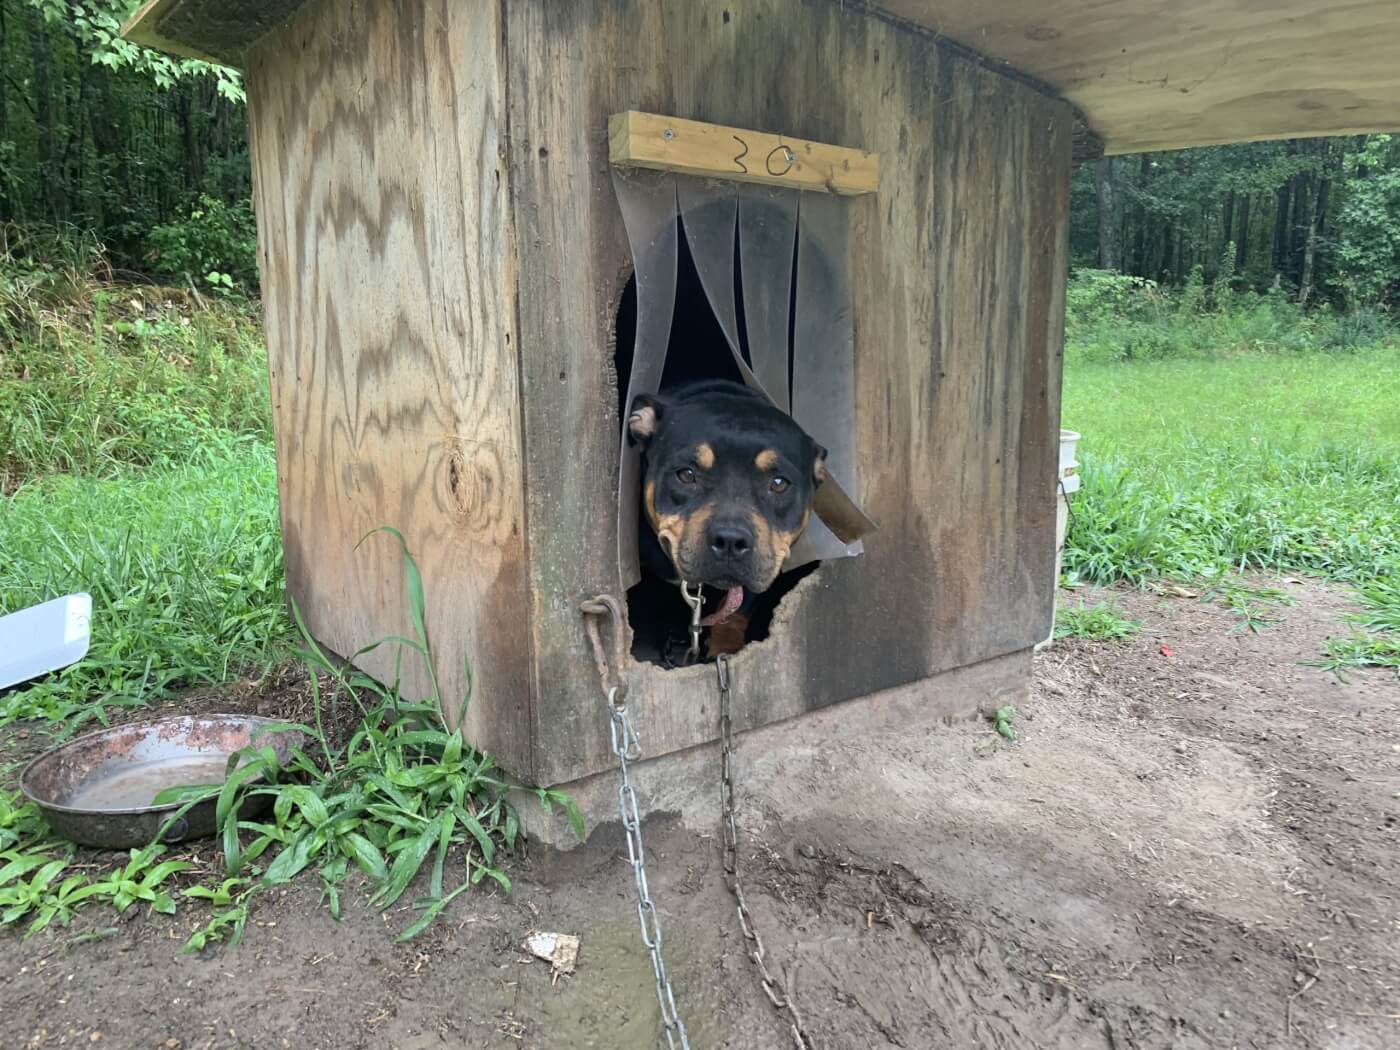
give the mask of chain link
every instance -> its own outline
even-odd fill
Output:
[[[785,1013],[793,1044],[799,1050],[814,1050],[814,1045],[805,1030],[801,1016],[793,996],[780,986],[767,967],[764,946],[745,900],[741,881],[735,812],[736,807],[733,780],[733,730],[730,710],[731,684],[729,657],[721,654],[716,661],[720,700],[722,835],[723,841],[723,867],[726,884],[735,899],[741,929],[749,946],[747,953],[759,972],[762,989],[774,1008]]]
[[[630,776],[629,763],[642,757],[641,742],[628,716],[625,702],[627,685],[621,671],[625,665],[625,623],[620,603],[610,596],[603,595],[581,604],[587,634],[607,699],[611,750],[618,760],[620,775],[618,793],[619,811],[627,842],[627,851],[636,886],[637,908],[643,942],[650,953],[666,1044],[669,1050],[690,1050],[687,1033],[678,1011],[673,990],[662,955],[662,930],[660,917],[649,891],[637,798]],[[610,624],[614,651],[610,660],[599,629],[599,621],[605,618]]]
[[[667,1046],[673,1050],[678,1046],[683,1050],[690,1050],[687,1034],[677,1009],[674,993],[662,955],[662,929],[660,917],[649,891],[636,792],[631,782],[628,763],[640,759],[642,754],[641,743],[628,717],[625,704],[615,702],[618,690],[615,686],[608,693],[611,748],[619,763],[620,781],[618,792],[620,818],[626,835],[628,857],[636,883],[637,909],[643,942],[649,951],[655,978],[657,995]]]
[[[669,1050],[691,1050],[663,957],[661,920],[649,891],[637,798],[628,765],[642,757],[642,745],[625,709],[626,684],[621,677],[622,659],[609,660],[596,621],[609,616],[615,646],[621,653],[624,626],[619,602],[606,595],[582,604],[587,633],[607,696],[611,750],[618,761],[620,776],[618,792],[619,813],[626,837],[628,857],[634,877],[642,939],[650,954],[666,1043]],[[765,949],[744,897],[740,872],[733,778],[733,730],[731,714],[731,681],[729,656],[721,654],[716,663],[720,697],[722,834],[724,881],[734,897],[741,929],[748,944],[747,954],[759,972],[763,991],[776,1010],[784,1012],[795,1050],[815,1050],[793,996],[778,983],[767,967]],[[696,609],[699,587],[694,597],[683,591],[687,600]]]

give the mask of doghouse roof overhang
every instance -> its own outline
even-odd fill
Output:
[[[894,19],[974,52],[992,66],[1039,82],[1075,104],[1110,154],[1275,138],[1349,134],[1400,129],[1400,0],[1003,0],[886,0],[863,7],[870,16]],[[239,67],[250,46],[291,17],[307,0],[147,0],[123,29],[128,39],[162,50]],[[846,0],[846,9],[862,6]]]

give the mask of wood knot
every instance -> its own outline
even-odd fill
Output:
[[[453,444],[448,453],[445,468],[445,502],[447,511],[460,526],[475,533],[488,533],[498,524],[502,509],[500,504],[501,486],[501,466],[495,448],[488,443],[469,444],[459,441]]]

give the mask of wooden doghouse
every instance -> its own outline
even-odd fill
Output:
[[[878,525],[861,556],[827,563],[786,598],[770,638],[741,654],[736,721],[742,729],[899,686],[939,693],[942,676],[961,669],[954,706],[970,709],[1027,686],[1032,648],[1050,624],[1069,175],[1074,152],[1137,149],[1382,127],[1398,118],[1392,0],[1352,3],[1334,15],[1323,0],[1267,5],[1119,3],[1111,14],[1084,0],[889,1],[882,9],[847,0],[151,0],[127,28],[134,40],[239,66],[246,76],[288,586],[317,639],[341,654],[409,627],[399,549],[388,536],[360,539],[386,523],[402,530],[427,582],[428,626],[445,694],[459,696],[475,672],[467,734],[519,778],[549,785],[609,767],[607,720],[580,621],[580,600],[620,590],[616,507],[620,454],[614,323],[633,261],[610,175],[609,118],[633,110],[798,137],[879,154],[879,191],[846,202],[855,357],[855,497]],[[633,706],[652,756],[713,740],[717,732],[712,670],[631,667]],[[1303,38],[1277,32],[1280,5],[1312,19]],[[371,672],[390,674],[393,658],[381,651],[364,660]],[[1316,47],[1315,32],[1346,35],[1347,48]]]

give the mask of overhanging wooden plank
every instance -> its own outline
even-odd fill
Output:
[[[121,34],[125,39],[163,52],[240,68],[247,49],[273,29],[287,21],[306,0],[146,0],[122,27]]]
[[[982,0],[870,0],[865,10],[962,45],[986,59],[990,67],[1028,76],[1060,93],[1081,111],[1110,154],[1276,138],[1337,135],[1400,129],[1400,3],[1395,0],[1272,0],[1257,2],[1206,0]]]
[[[635,111],[613,114],[609,120],[610,161],[614,166],[644,168],[845,195],[856,195],[877,192],[879,181],[879,155],[867,151],[804,140],[788,136]]]

